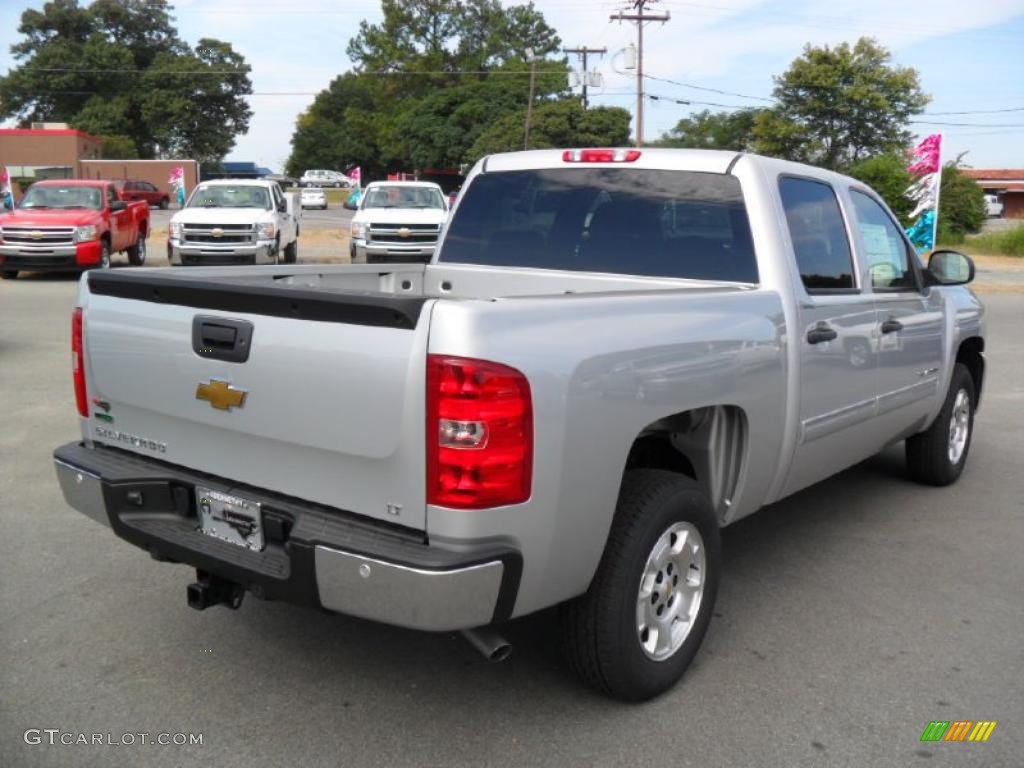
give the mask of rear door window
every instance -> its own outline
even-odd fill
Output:
[[[796,177],[782,177],[779,181],[779,188],[796,259],[802,282],[809,293],[855,289],[854,272],[851,249],[838,201],[831,186],[822,182]]]
[[[542,169],[479,174],[465,190],[439,258],[440,262],[601,272],[634,275],[758,283],[758,273],[748,217],[739,181],[735,177],[721,174],[624,168],[587,168]]]

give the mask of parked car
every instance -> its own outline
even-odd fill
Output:
[[[996,194],[985,194],[986,215],[991,218],[1002,216],[1004,211],[1004,204],[1001,198]]]
[[[590,149],[490,155],[474,167],[432,263],[203,271],[201,282],[168,270],[91,274],[81,284],[71,340],[82,439],[55,450],[56,473],[67,502],[155,558],[197,568],[186,594],[191,607],[238,606],[246,592],[427,631],[462,630],[491,657],[508,650],[494,625],[558,604],[569,665],[595,688],[623,700],[646,700],[673,685],[695,656],[711,620],[723,566],[720,529],[903,440],[910,477],[935,487],[954,483],[965,467],[984,378],[985,310],[968,288],[974,264],[963,254],[939,249],[924,269],[900,225],[876,193],[857,180],[810,166],[735,152],[661,149]],[[874,339],[851,360],[847,340]],[[800,616],[808,633],[828,617]]]
[[[302,208],[297,203],[295,193],[283,193],[276,182],[255,179],[208,180],[195,187],[184,208],[171,217],[167,251],[170,265],[202,266],[248,264],[296,263]]]
[[[152,207],[157,207],[164,210],[168,209],[170,204],[170,195],[162,191],[150,182],[131,180],[119,180],[114,183],[120,199],[127,201],[145,201]]]
[[[454,206],[458,198],[458,196],[461,190],[461,186],[453,189],[449,191],[448,196],[448,205],[450,210]]]
[[[299,180],[300,187],[313,186],[341,188],[347,188],[352,186],[352,181],[344,174],[336,171],[324,170],[307,170]]]
[[[432,182],[371,182],[364,190],[358,204],[358,209],[350,224],[350,258],[353,263],[372,263],[406,261],[428,262],[433,254],[448,214],[448,204],[439,185]]]
[[[95,267],[109,268],[112,253],[125,252],[131,265],[142,266],[146,258],[146,239],[150,231],[150,211],[147,203],[120,200],[113,181],[87,180],[47,180],[31,184],[16,209],[0,216],[0,278],[15,279],[21,271],[78,271]]]
[[[302,189],[300,202],[303,209],[308,208],[318,208],[326,210],[328,206],[326,194],[322,188],[316,187],[307,187]]]

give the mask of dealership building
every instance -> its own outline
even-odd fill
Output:
[[[170,196],[171,190],[168,179],[173,169],[181,166],[184,170],[186,195],[199,180],[200,165],[192,159],[127,160],[108,160],[102,158],[102,140],[61,123],[35,123],[31,129],[13,128],[0,128],[0,165],[5,165],[12,180],[20,180],[24,183],[45,179],[126,179],[150,182]],[[15,199],[20,199],[21,191],[19,184],[11,184]]]

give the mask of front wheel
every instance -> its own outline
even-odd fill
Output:
[[[284,248],[284,262],[286,263],[293,264],[297,262],[297,240],[294,240]]]
[[[105,269],[109,269],[111,265],[111,252],[109,242],[105,240],[101,240],[101,253],[99,263],[93,268]]]
[[[146,259],[146,245],[145,234],[140,232],[136,243],[127,250],[127,254],[130,264],[134,266],[143,266]]]
[[[929,429],[906,440],[906,456],[908,471],[913,479],[924,484],[943,486],[951,484],[958,479],[965,465],[971,441],[976,395],[973,379],[968,368],[960,362],[954,366],[949,389],[941,410]]]
[[[622,483],[616,512],[599,567],[587,593],[564,606],[561,612],[563,646],[570,666],[587,684],[620,700],[645,701],[670,688],[682,675],[697,652],[709,624],[719,582],[721,566],[719,527],[707,498],[691,478],[667,471],[645,469],[628,471]]]
[[[161,198],[159,205],[160,210],[167,210],[169,207],[169,198]]]

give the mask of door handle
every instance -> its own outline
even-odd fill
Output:
[[[890,318],[881,324],[881,331],[883,334],[887,334],[899,331],[903,329],[903,324],[896,319]]]
[[[837,332],[826,324],[821,324],[807,332],[807,342],[811,344],[816,344],[833,340],[838,336]]]

